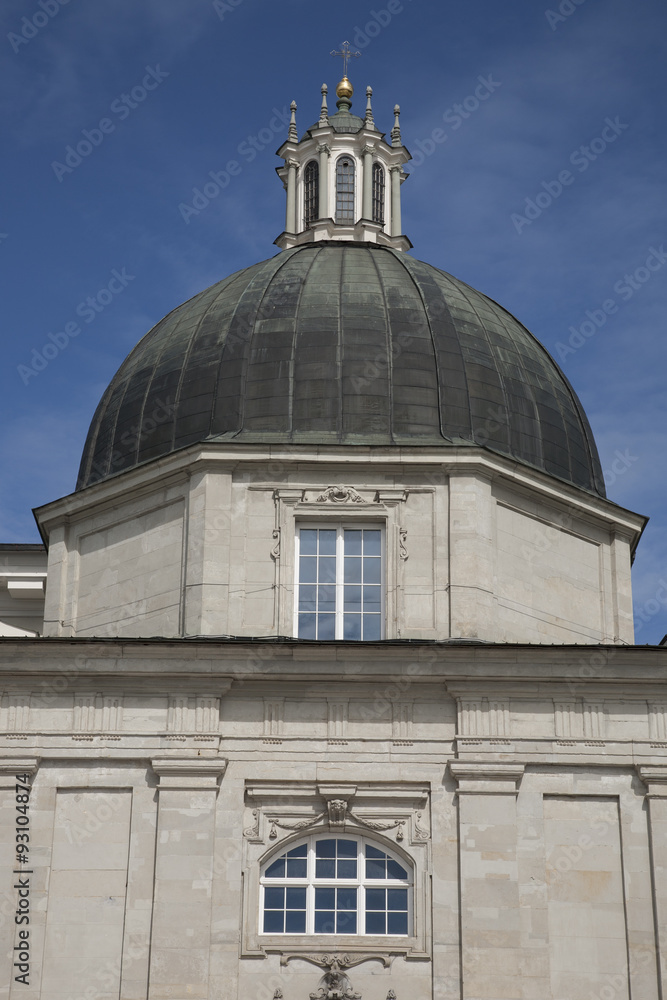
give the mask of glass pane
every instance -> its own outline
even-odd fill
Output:
[[[335,639],[335,614],[320,614],[318,617],[318,633],[317,638],[321,640]]]
[[[357,864],[356,860],[347,860],[343,859],[338,861],[337,877],[341,879],[352,879],[356,878],[357,872]]]
[[[328,909],[333,910],[335,906],[335,888],[316,888],[315,893],[315,909]]]
[[[336,855],[336,843],[335,839],[323,839],[316,842],[316,857],[321,858],[334,858]]]
[[[326,934],[331,934],[335,933],[335,912],[332,910],[315,910],[315,933]]]
[[[306,612],[314,612],[316,609],[316,597],[317,589],[315,585],[301,585],[299,589],[299,610]]]
[[[386,902],[386,889],[372,889],[368,888],[366,891],[366,910],[385,910]]]
[[[388,859],[387,866],[387,872],[388,878],[395,879],[408,879],[408,872],[397,862],[392,859]]]
[[[335,861],[332,859],[316,859],[316,878],[321,879],[331,879],[335,878]]]
[[[336,555],[336,537],[337,533],[335,529],[319,529],[319,549],[320,555]]]
[[[310,556],[300,556],[299,581],[301,583],[312,583],[316,582],[317,576],[317,558]]]
[[[364,577],[363,582],[366,584],[370,584],[374,583],[379,584],[381,581],[381,560],[376,558],[366,558],[364,561]]]
[[[300,534],[300,555],[316,555],[317,551],[317,529],[301,529]]]
[[[288,910],[285,915],[285,929],[287,933],[304,933],[306,926],[306,914],[305,910]]]
[[[344,532],[344,537],[345,555],[348,556],[361,555],[362,549],[362,530],[346,529]]]
[[[283,933],[284,925],[284,912],[281,910],[267,911],[264,914],[263,933]]]
[[[372,641],[381,639],[381,619],[380,615],[369,615],[365,614],[363,617],[363,639],[366,641]]]
[[[388,910],[407,910],[407,889],[402,888],[400,889],[387,889],[388,901]]]
[[[385,862],[375,859],[366,859],[366,879],[385,879],[386,877]]]
[[[355,841],[345,840],[337,840],[337,849],[338,857],[351,858],[356,859],[358,853],[357,844]]]
[[[361,583],[361,558],[355,557],[348,557],[346,554],[344,561],[344,583]]]
[[[381,599],[381,586],[363,586],[363,593],[364,611],[371,612],[380,611]]]
[[[357,900],[357,889],[352,887],[348,888],[339,888],[337,891],[337,910],[356,910]]]
[[[346,934],[352,934],[356,933],[357,925],[357,918],[356,909],[352,910],[347,910],[343,911],[339,910],[337,916],[337,933]]]
[[[344,611],[361,611],[361,604],[362,588],[359,586],[344,586]]]
[[[335,583],[336,579],[336,561],[335,557],[329,556],[321,556],[319,560],[319,572],[318,579],[320,583]]]
[[[307,857],[308,844],[303,844],[290,850],[286,854],[287,858],[292,858],[296,857],[305,858]]]
[[[285,876],[285,858],[283,856],[271,864],[266,870],[265,875],[271,878],[281,878]]]
[[[367,858],[374,858],[385,859],[387,854],[370,845],[366,845],[365,849]]]
[[[313,614],[299,614],[299,624],[298,637],[306,639],[316,639],[316,616]]]
[[[286,903],[287,909],[305,909],[306,905],[306,887],[293,887],[291,888],[286,888]]]
[[[390,912],[388,915],[388,934],[399,934],[404,935],[408,933],[408,916],[406,912]]]
[[[369,556],[381,556],[381,531],[377,529],[365,529],[363,535],[364,555]]]
[[[266,909],[284,909],[285,889],[281,887],[266,887],[264,896],[265,906]]]
[[[366,912],[366,934],[382,934],[386,933],[386,919],[384,911],[380,912]]]
[[[305,858],[287,859],[287,878],[307,878],[307,862]]]
[[[344,615],[344,639],[353,640],[361,640],[361,615],[349,614],[350,613]]]
[[[320,586],[318,596],[319,600],[318,611],[335,613],[336,590],[335,586]]]

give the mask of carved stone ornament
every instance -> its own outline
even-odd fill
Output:
[[[362,1000],[361,994],[353,991],[350,981],[346,974],[338,970],[332,970],[325,973],[320,982],[317,991],[309,994],[310,1000]]]
[[[429,839],[429,830],[421,826],[421,822],[423,814],[422,812],[417,812],[414,823],[414,834],[415,840],[420,840],[424,841]]]
[[[271,817],[269,839],[274,840],[278,838],[278,829],[290,831],[305,831],[321,824],[325,821],[333,828],[343,829],[347,821],[351,821],[355,824],[379,832],[384,832],[396,829],[396,840],[400,842],[404,839],[404,833],[405,819],[397,819],[386,822],[367,820],[353,812],[346,799],[332,799],[327,801],[327,811],[319,813],[313,818],[293,822]],[[254,827],[244,832],[245,837],[253,836]],[[428,839],[422,837],[418,839]]]
[[[327,802],[328,813],[329,819],[329,823],[332,828],[340,827],[344,825],[348,807],[348,802],[344,799],[332,799]]]
[[[280,966],[287,966],[292,959],[309,962],[326,970],[339,972],[362,964],[369,961],[378,961],[382,963],[383,968],[389,968],[391,964],[391,956],[384,954],[339,954],[314,954],[295,954],[281,955]]]
[[[255,809],[252,811],[253,825],[244,829],[243,832],[244,837],[250,839],[254,839],[258,838],[259,834],[260,825],[259,810]]]
[[[341,504],[346,503],[363,504],[367,502],[352,488],[339,485],[329,487],[321,494],[317,498],[317,503],[328,503]]]
[[[409,557],[409,555],[406,544],[407,534],[407,528],[399,528],[399,556],[402,561],[406,561]]]

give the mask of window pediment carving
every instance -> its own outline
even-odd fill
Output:
[[[430,839],[430,817],[428,791],[425,786],[399,787],[379,784],[366,788],[350,785],[331,786],[322,783],[303,785],[297,788],[289,785],[249,785],[246,790],[248,813],[244,830],[244,838],[254,843],[274,844],[296,833],[316,832],[319,827],[336,831],[372,831],[391,835],[397,842],[422,843]]]
[[[342,504],[364,504],[368,502],[353,488],[340,485],[327,487],[316,499],[316,503],[330,503],[335,505]]]

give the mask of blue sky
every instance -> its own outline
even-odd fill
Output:
[[[0,103],[2,110],[4,183],[0,224],[0,273],[3,282],[0,450],[0,542],[38,540],[31,509],[72,491],[88,423],[112,374],[140,337],[170,309],[226,274],[274,254],[273,240],[284,228],[284,194],[274,172],[285,131],[275,131],[276,119],[295,98],[300,132],[318,118],[321,82],[335,88],[341,65],[328,54],[347,38],[363,55],[350,68],[358,112],[367,83],[373,85],[375,119],[381,129],[391,129],[393,103],[401,103],[403,140],[416,158],[403,191],[403,228],[414,244],[413,254],[478,287],[518,316],[559,360],[587,409],[599,447],[611,500],[651,517],[633,569],[638,642],[658,642],[667,631],[667,601],[666,396],[667,232],[665,101],[667,10],[662,0],[563,0],[550,6],[540,0],[469,0],[463,5],[430,0],[338,0],[336,4],[283,0],[4,0],[0,17]],[[200,214],[185,221],[180,206],[232,159],[243,168]],[[66,149],[84,140],[91,146],[79,163]],[[473,99],[481,77],[488,82],[484,101]]]

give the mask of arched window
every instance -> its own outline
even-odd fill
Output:
[[[307,165],[305,171],[304,206],[304,216],[306,228],[319,217],[319,166],[316,160],[312,160]]]
[[[373,222],[384,224],[385,194],[385,174],[384,169],[380,163],[373,164],[373,179],[372,200]]]
[[[353,158],[347,155],[343,155],[337,160],[336,175],[336,223],[345,224],[355,224],[355,166]]]
[[[412,933],[412,872],[405,863],[361,837],[313,836],[268,862],[261,875],[261,934],[374,935],[406,936]]]

